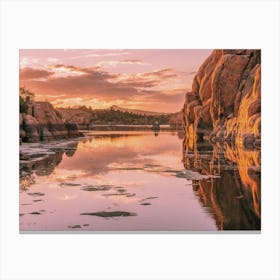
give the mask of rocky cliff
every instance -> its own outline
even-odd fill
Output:
[[[186,94],[184,107],[183,109],[186,138],[190,141],[200,141],[204,139],[209,139],[215,142],[223,141],[234,142],[240,146],[250,146],[260,148],[261,134],[261,57],[260,50],[214,50],[199,69],[193,81],[192,90]]]
[[[58,139],[62,139],[76,137],[81,135],[76,124],[74,122],[70,122],[63,119],[59,112],[54,109],[52,105],[48,102],[30,102],[26,113],[20,113],[19,119],[20,129],[20,137],[23,142],[31,142],[46,141]]]

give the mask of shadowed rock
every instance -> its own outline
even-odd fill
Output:
[[[22,138],[23,142],[29,142],[48,141],[58,139],[62,139],[81,136],[81,134],[78,130],[78,125],[74,122],[64,120],[59,112],[48,102],[33,102],[29,102],[27,112],[20,114],[20,135]]]

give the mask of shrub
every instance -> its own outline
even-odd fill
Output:
[[[20,113],[27,113],[28,105],[28,103],[34,99],[35,94],[29,90],[24,87],[20,87],[19,104],[20,102]]]

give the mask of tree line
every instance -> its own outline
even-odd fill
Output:
[[[102,110],[94,111],[92,112],[91,123],[96,124],[111,124],[138,125],[142,125],[153,124],[157,122],[159,124],[169,124],[170,116],[171,115],[159,115],[155,116],[135,113],[122,111],[118,110],[113,110],[107,109],[109,110]]]

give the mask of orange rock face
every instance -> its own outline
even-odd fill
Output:
[[[199,69],[193,81],[192,91],[187,93],[183,110],[184,116],[184,124],[187,138],[193,141],[198,141],[209,137],[213,142],[227,140],[241,146],[247,146],[260,147],[261,131],[261,59],[260,50],[215,50],[206,60]]]
[[[75,123],[64,120],[60,113],[54,109],[52,105],[48,102],[32,102],[28,105],[28,109],[26,114],[24,113],[20,114],[20,135],[21,139],[25,142],[30,142],[47,141],[51,140],[68,138],[80,136],[77,125]]]

